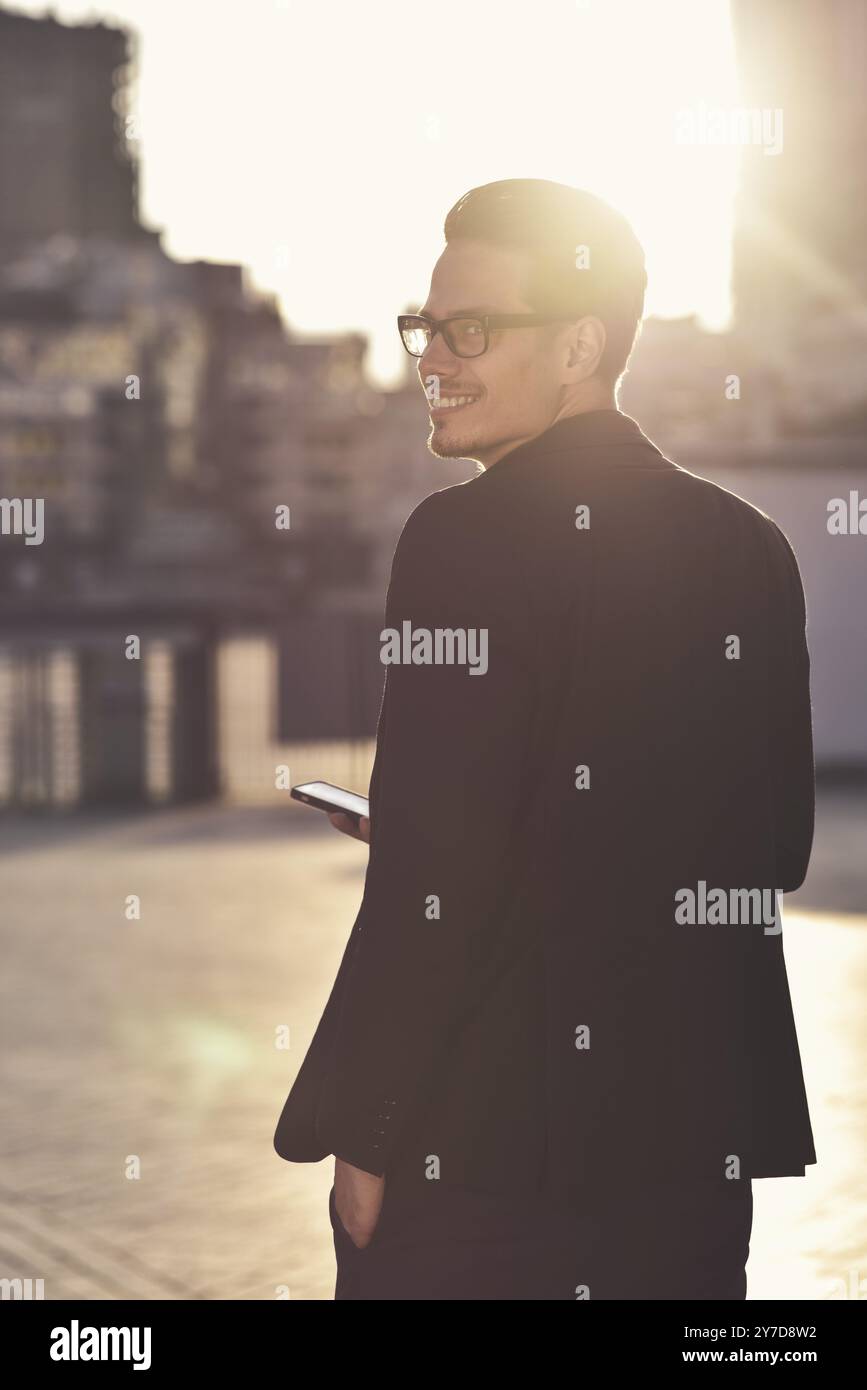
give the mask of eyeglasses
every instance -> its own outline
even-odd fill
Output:
[[[575,321],[576,315],[555,315],[527,314],[500,314],[475,317],[453,317],[437,321],[422,315],[399,315],[397,322],[402,342],[408,353],[417,358],[423,355],[437,332],[441,331],[448,347],[456,356],[467,358],[481,355],[489,348],[490,331],[505,328],[539,326],[550,323]]]

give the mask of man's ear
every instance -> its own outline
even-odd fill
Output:
[[[602,321],[594,316],[589,316],[582,319],[570,329],[568,341],[568,356],[566,366],[581,380],[586,379],[594,374],[604,353],[607,340],[606,330]]]

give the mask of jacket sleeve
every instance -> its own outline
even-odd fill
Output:
[[[477,553],[460,499],[447,497],[460,487],[433,494],[409,517],[396,550],[386,606],[387,630],[475,635],[462,662],[410,661],[405,641],[400,664],[387,664],[371,795],[371,846],[362,907],[355,926],[337,1024],[318,1107],[317,1134],[322,1148],[373,1174],[384,1175],[398,1135],[419,1102],[441,1052],[473,1008],[478,975],[490,937],[519,810],[530,718],[530,666],[525,597]]]
[[[815,786],[810,687],[810,663],[806,635],[806,606],[800,573],[792,547],[779,527],[772,522],[770,627],[772,638],[770,677],[771,708],[769,712],[772,780],[776,831],[777,888],[785,892],[794,891],[803,883],[807,872],[813,840]]]

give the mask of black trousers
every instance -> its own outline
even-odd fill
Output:
[[[514,1198],[432,1182],[407,1184],[387,1178],[381,1215],[371,1243],[358,1249],[336,1215],[333,1186],[328,1201],[337,1262],[336,1300],[741,1300],[746,1298],[746,1266],[752,1222],[753,1199],[750,1180],[700,1179],[596,1184],[584,1199],[565,1206],[537,1196]]]

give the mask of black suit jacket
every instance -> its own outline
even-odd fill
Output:
[[[813,833],[814,779],[804,597],[795,557],[780,528],[758,508],[667,460],[627,415],[604,409],[564,419],[471,480],[430,495],[411,515],[398,542],[386,604],[387,628],[487,630],[488,671],[471,675],[468,665],[388,665],[371,784],[372,839],[363,899],[328,1004],[278,1123],[274,1147],[288,1161],[317,1161],[332,1153],[374,1174],[405,1173],[495,1189],[540,1188],[567,1195],[595,1176],[621,1172],[650,1177],[799,1174],[816,1161],[780,934],[762,920],[685,923],[676,916],[684,893],[719,890],[745,914],[746,890],[794,890],[805,879]]]

